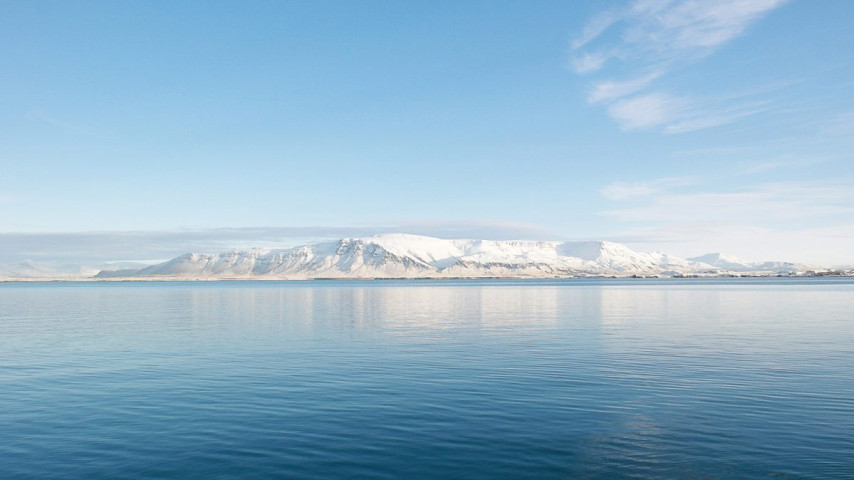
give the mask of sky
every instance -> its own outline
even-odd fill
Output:
[[[0,264],[21,261],[103,261],[168,258],[182,253],[252,246],[287,246],[317,240],[395,231],[453,238],[611,240],[645,251],[659,250],[686,257],[721,251],[751,260],[784,260],[833,265],[854,263],[854,2],[839,0],[428,1],[207,2],[195,1],[26,1],[0,2]]]

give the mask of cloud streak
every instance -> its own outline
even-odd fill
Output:
[[[674,188],[692,185],[696,183],[695,179],[691,177],[666,177],[644,182],[614,182],[601,189],[599,193],[604,197],[610,200],[617,200],[617,201],[647,196],[666,191]]]
[[[709,222],[733,222],[758,225],[786,225],[796,222],[800,223],[822,219],[837,219],[854,215],[854,191],[851,187],[853,181],[786,182],[759,184],[729,192],[698,192],[676,193],[668,192],[652,196],[644,203],[605,211],[604,215],[624,222],[671,223],[696,221]]]
[[[610,63],[619,62],[623,78],[608,76],[594,80],[587,97],[589,104],[606,104],[609,115],[625,130],[660,128],[664,133],[679,134],[727,124],[765,110],[744,104],[745,99],[729,99],[721,109],[718,104],[727,98],[696,99],[651,88],[670,72],[707,55],[746,32],[751,25],[786,2],[786,0],[728,0],[708,1],[686,0],[636,0],[624,9],[607,11],[593,17],[571,44],[573,51],[571,62],[576,74],[587,75],[603,71]]]
[[[614,202],[615,207],[599,213],[604,216],[623,224],[626,228],[612,236],[616,241],[642,245],[652,243],[665,251],[683,256],[692,256],[715,251],[719,251],[754,260],[788,260],[825,265],[854,264],[854,252],[851,248],[854,230],[854,178],[845,178],[762,183],[725,190],[703,188],[689,178],[663,178],[644,182],[615,182],[599,190],[603,197]]]
[[[588,101],[592,104],[603,102],[608,102],[634,93],[643,89],[656,79],[662,75],[662,72],[655,72],[633,79],[622,81],[603,81],[594,85],[588,96]]]
[[[151,231],[58,232],[50,233],[0,233],[0,265],[26,260],[91,263],[96,262],[167,259],[188,252],[215,252],[237,248],[265,247],[284,248],[317,241],[395,232],[429,235],[447,238],[524,239],[555,238],[554,232],[541,226],[523,223],[475,220],[455,222],[429,221],[350,226],[216,228]]]
[[[641,130],[671,123],[678,118],[684,116],[683,112],[687,107],[687,103],[684,99],[661,93],[651,93],[637,96],[612,104],[608,110],[611,117],[625,130]]]
[[[572,41],[572,47],[579,56],[592,56],[605,60],[598,63],[600,68],[611,58],[621,58],[629,62],[653,64],[703,56],[744,33],[750,25],[783,4],[788,0],[724,0],[708,1],[686,0],[637,0],[624,10],[604,12],[590,20],[579,37]],[[621,26],[617,42],[604,48],[589,45],[616,27]],[[591,72],[597,69],[589,68],[581,73]]]

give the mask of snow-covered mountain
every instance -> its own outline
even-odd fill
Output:
[[[272,278],[295,279],[332,278],[438,278],[461,277],[511,277],[515,278],[605,275],[611,276],[654,275],[719,274],[737,270],[691,259],[687,260],[661,253],[638,253],[621,244],[606,242],[572,242],[451,240],[404,234],[386,234],[369,237],[350,238],[287,249],[264,249],[238,250],[216,254],[186,254],[163,263],[133,271],[99,273],[98,278],[132,277],[163,278]]]
[[[8,279],[12,280],[19,279],[67,279],[71,280],[99,275],[108,276],[110,272],[136,272],[140,269],[145,267],[146,263],[134,262],[102,262],[91,264],[81,264],[70,262],[24,260],[19,262],[0,266],[0,279]]]
[[[750,262],[728,255],[720,253],[710,253],[705,255],[687,259],[690,261],[707,264],[722,270],[734,272],[769,272],[782,273],[794,271],[803,271],[811,268],[804,265],[787,262]]]

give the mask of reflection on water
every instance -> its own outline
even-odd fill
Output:
[[[778,281],[758,282],[560,282],[259,282],[0,285],[0,477],[77,478],[154,477],[425,478],[854,478],[854,325],[854,283]]]

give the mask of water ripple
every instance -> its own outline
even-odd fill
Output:
[[[854,322],[854,283],[779,280],[741,283],[686,282],[303,282],[52,285],[0,285],[0,478],[442,478],[688,478],[854,478]]]

